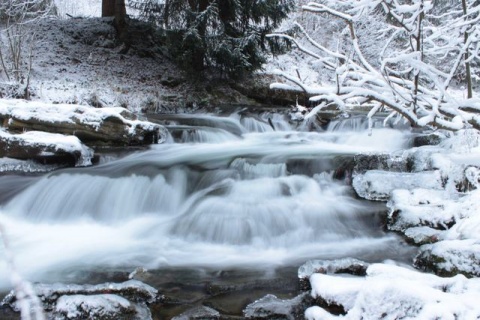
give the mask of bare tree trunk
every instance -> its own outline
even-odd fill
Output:
[[[111,17],[115,15],[115,0],[102,0],[102,17]]]
[[[415,38],[416,42],[416,46],[415,51],[420,52],[421,52],[421,61],[423,61],[423,51],[422,42],[423,40],[422,25],[424,17],[424,4],[422,0],[420,8],[421,12],[418,18],[417,30],[417,34]],[[418,69],[417,72],[414,78],[414,113],[417,114],[418,95],[420,80],[420,72]]]
[[[126,11],[125,0],[116,0],[115,3],[115,12],[114,25],[116,29],[118,36],[118,37],[121,41],[126,42],[125,37],[128,25],[126,19],[127,16]]]
[[[125,0],[102,0],[102,17],[114,17],[114,25],[118,34],[118,38],[122,39],[125,33],[127,27],[126,16],[126,11]]]
[[[464,55],[466,71],[467,91],[467,97],[472,99],[473,95],[472,85],[471,70],[469,61],[469,52],[467,47]],[[466,0],[462,0],[462,3],[463,13],[465,17],[464,19],[466,19],[467,11],[467,5]],[[469,36],[467,31],[465,31],[464,36],[464,43],[466,44],[468,41]]]

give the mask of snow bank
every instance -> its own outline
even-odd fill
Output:
[[[372,264],[367,270],[367,277],[344,277],[320,274],[315,274],[310,277],[312,289],[311,293],[313,298],[321,298],[330,302],[344,307],[346,314],[342,316],[335,316],[318,307],[312,307],[306,310],[305,317],[310,320],[341,319],[349,320],[372,319],[473,319],[480,317],[480,279],[468,279],[461,275],[450,278],[442,278],[429,274],[424,274],[416,271],[393,265],[381,264]]]

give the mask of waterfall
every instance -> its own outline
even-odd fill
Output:
[[[330,170],[334,167],[336,157],[350,157],[361,152],[388,152],[404,148],[409,142],[409,132],[384,128],[375,128],[370,132],[361,128],[364,124],[351,124],[352,130],[344,130],[348,125],[335,125],[325,132],[308,132],[294,131],[283,115],[265,114],[252,118],[237,114],[227,117],[207,115],[178,115],[158,116],[157,121],[167,124],[172,136],[170,142],[120,157],[111,156],[97,166],[59,170],[49,174],[16,179],[0,177],[0,190],[10,190],[0,197],[0,222],[5,228],[20,271],[33,281],[60,280],[76,270],[103,268],[115,266],[130,269],[137,267],[158,268],[169,266],[229,268],[233,266],[270,267],[300,263],[309,258],[364,257],[401,258],[404,251],[397,236],[382,233],[377,212],[384,209],[355,198],[349,186],[332,179]],[[6,265],[0,261],[0,287],[8,287]]]

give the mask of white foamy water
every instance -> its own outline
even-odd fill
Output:
[[[363,257],[379,259],[400,257],[406,252],[396,236],[383,234],[376,213],[379,209],[354,197],[349,187],[338,181],[333,181],[328,173],[317,172],[314,176],[297,168],[294,175],[289,170],[288,163],[292,161],[334,161],[335,157],[374,151],[392,151],[404,148],[408,142],[408,133],[389,129],[374,129],[371,135],[366,131],[343,131],[309,132],[279,131],[288,129],[288,124],[277,117],[271,121],[277,131],[262,119],[217,118],[212,116],[203,116],[198,119],[175,118],[174,130],[191,130],[180,134],[183,142],[152,146],[148,151],[140,152],[93,167],[64,170],[28,180],[28,186],[15,188],[16,192],[8,197],[0,208],[0,222],[4,227],[21,274],[33,281],[55,281],[69,279],[78,270],[99,270],[103,268],[120,267],[131,270],[137,267],[158,268],[169,266],[225,268],[251,266],[262,268],[301,263],[310,258]],[[0,288],[7,288],[9,284],[7,268],[3,259],[0,263]]]

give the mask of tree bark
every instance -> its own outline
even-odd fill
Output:
[[[115,0],[102,0],[102,17],[111,17],[115,15]]]
[[[205,58],[206,52],[205,45],[205,41],[207,29],[206,23],[199,23],[196,27],[198,33],[203,42],[201,46],[197,46],[193,48],[192,55],[192,66],[195,71],[200,72],[204,70],[205,66]],[[195,13],[200,14],[206,10],[212,1],[213,0],[189,0],[188,2],[191,10]]]
[[[127,25],[126,20],[126,11],[125,0],[115,0],[115,6],[114,15],[115,19],[114,20],[115,26],[120,37],[121,37],[126,29]]]
[[[117,32],[119,38],[122,39],[124,35],[127,28],[126,16],[126,9],[125,0],[102,0],[102,17],[114,17],[114,25]]]

